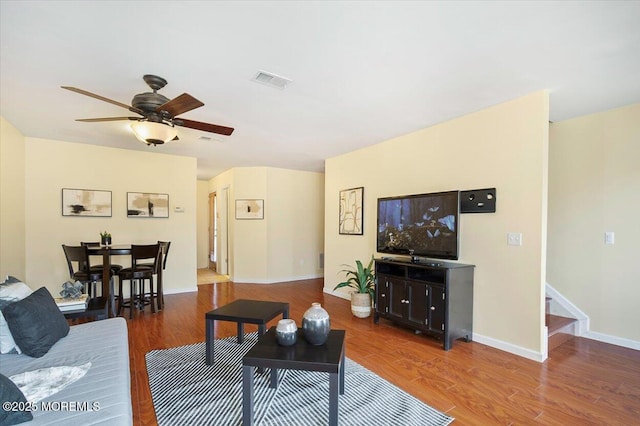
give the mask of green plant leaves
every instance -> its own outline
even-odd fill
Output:
[[[348,265],[342,265],[352,269],[344,269],[339,272],[346,274],[347,280],[340,283],[334,287],[334,290],[345,287],[350,287],[355,289],[357,293],[369,293],[373,298],[375,285],[375,272],[373,268],[374,259],[372,254],[369,264],[365,268],[360,260],[355,260],[356,268],[354,268]]]

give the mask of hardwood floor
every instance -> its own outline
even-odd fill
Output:
[[[332,328],[347,330],[347,356],[435,408],[456,418],[454,425],[638,425],[640,417],[640,352],[579,337],[556,348],[545,363],[538,363],[474,342],[457,341],[450,352],[445,352],[436,340],[419,335],[381,319],[379,325],[373,324],[372,318],[358,319],[352,316],[349,301],[322,293],[322,279],[268,285],[223,283],[198,285],[198,292],[165,296],[166,310],[155,314],[145,311],[128,320],[129,332],[134,425],[154,425],[156,421],[146,373],[145,355],[148,351],[205,341],[204,315],[207,311],[241,298],[290,302],[291,316],[299,325],[304,311],[315,301],[320,301],[331,316]],[[236,323],[217,322],[216,337],[236,335]],[[245,325],[245,332],[255,331],[257,326]],[[351,398],[347,389],[344,398]]]

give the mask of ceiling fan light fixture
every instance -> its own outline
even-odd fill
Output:
[[[156,145],[163,144],[172,140],[177,136],[177,130],[172,126],[167,124],[149,121],[140,121],[130,124],[134,134],[138,140],[148,145]]]

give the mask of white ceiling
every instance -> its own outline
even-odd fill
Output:
[[[33,2],[0,1],[0,113],[26,136],[198,157],[198,178],[207,179],[236,166],[269,166],[322,172],[324,159],[392,138],[542,89],[550,90],[552,122],[640,102],[640,1],[571,2],[402,2],[398,1],[318,2],[299,1],[221,2],[135,1]],[[135,94],[148,91],[141,76],[152,73],[166,78],[170,84],[159,92],[171,99],[186,91],[206,104],[182,117],[236,128],[230,138],[179,127],[180,140],[154,148],[138,143],[128,128],[129,122],[81,123],[73,119],[129,115],[125,109],[59,88],[63,85],[75,86],[127,104]],[[260,69],[294,80],[284,91],[251,81]],[[200,140],[200,136],[212,136],[215,140]]]

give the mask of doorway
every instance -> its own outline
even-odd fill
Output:
[[[225,187],[221,189],[220,194],[216,192],[209,194],[209,254],[208,258],[209,264],[209,269],[216,271],[218,274],[227,275],[229,270],[228,265],[228,198],[229,188]]]

